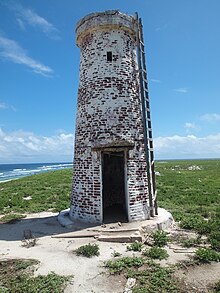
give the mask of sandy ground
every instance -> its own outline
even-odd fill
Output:
[[[100,250],[100,257],[88,258],[77,256],[72,252],[80,246],[89,243],[94,243],[98,241],[93,238],[78,239],[64,238],[51,238],[52,234],[61,236],[64,233],[68,233],[75,230],[61,227],[57,220],[57,214],[43,212],[41,213],[28,215],[28,217],[14,224],[0,224],[0,259],[16,258],[35,259],[41,261],[34,274],[47,274],[52,271],[61,275],[74,275],[73,280],[67,287],[65,292],[75,292],[79,293],[92,292],[112,292],[113,287],[115,292],[123,292],[125,285],[125,281],[120,276],[116,278],[109,275],[103,266],[105,260],[112,258],[112,254],[115,250],[122,253],[126,253],[126,244],[114,243],[109,243],[99,242]],[[37,239],[35,247],[25,248],[22,244],[24,230],[31,230],[33,234]]]
[[[52,238],[53,235],[65,236],[75,230],[75,228],[66,228],[61,226],[57,220],[57,214],[45,212],[42,213],[28,215],[25,219],[13,224],[0,224],[0,259],[17,258],[36,259],[40,261],[34,274],[47,274],[52,271],[61,275],[71,275],[74,277],[65,290],[65,293],[75,292],[78,293],[108,293],[112,292],[119,293],[123,293],[126,281],[120,276],[110,276],[103,265],[105,261],[113,258],[111,254],[115,251],[122,253],[125,256],[132,256],[132,252],[126,250],[127,243],[98,242],[101,256],[88,259],[88,258],[77,256],[72,252],[80,246],[85,244],[97,242],[95,238]],[[220,263],[215,264],[206,266],[198,266],[198,268],[191,268],[179,272],[179,277],[185,278],[186,282],[203,289],[203,291],[196,292],[206,292],[204,288],[210,281],[214,282],[220,279]],[[24,230],[31,230],[37,241],[35,247],[25,248],[22,244]],[[175,253],[172,248],[167,248],[170,256],[164,265],[174,263],[188,258],[188,253]],[[87,231],[87,228],[77,227],[82,232]],[[98,229],[101,227],[94,227],[91,229]]]

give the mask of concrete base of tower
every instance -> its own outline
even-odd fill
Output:
[[[94,226],[101,229],[103,227],[110,228],[114,227],[133,230],[134,229],[140,230],[143,232],[148,232],[156,230],[166,230],[172,228],[173,224],[174,224],[174,220],[171,214],[166,210],[162,208],[158,208],[158,215],[148,220],[129,222],[120,222],[114,223],[116,222],[109,223],[105,225],[90,223],[86,223],[77,219],[73,219],[70,215],[70,209],[66,209],[66,210],[60,212],[58,216],[58,220],[61,225],[68,228],[75,228],[75,230],[84,229]]]

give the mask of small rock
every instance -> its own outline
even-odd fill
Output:
[[[132,293],[132,289],[134,286],[136,282],[136,279],[134,278],[128,278],[124,291],[124,293]]]

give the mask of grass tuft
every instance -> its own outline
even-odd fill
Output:
[[[141,251],[143,247],[143,243],[138,241],[136,241],[127,246],[127,250],[130,251],[134,251],[138,252],[136,251],[140,252]]]
[[[89,258],[93,256],[99,256],[100,252],[99,251],[99,246],[96,244],[92,244],[88,243],[90,244],[84,245],[80,247],[76,250],[76,255],[80,256],[81,255],[86,257],[90,257]]]
[[[155,246],[148,249],[144,250],[142,254],[145,256],[149,257],[153,259],[160,259],[158,260],[166,259],[170,256],[169,255],[166,250],[160,247]]]
[[[150,235],[153,240],[153,245],[158,247],[162,247],[166,245],[167,244],[169,240],[168,233],[162,230],[158,230],[156,231],[151,233],[151,235]]]

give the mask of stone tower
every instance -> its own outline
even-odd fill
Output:
[[[74,160],[74,168],[70,215],[73,220],[81,220],[85,222],[100,223],[112,220],[119,221],[132,221],[149,219],[150,215],[147,170],[147,164],[145,158],[143,113],[142,113],[136,52],[136,26],[134,17],[115,11],[107,11],[99,13],[93,13],[86,16],[77,23],[76,32],[76,42],[81,51],[80,58],[80,75],[78,95],[75,139]]]

